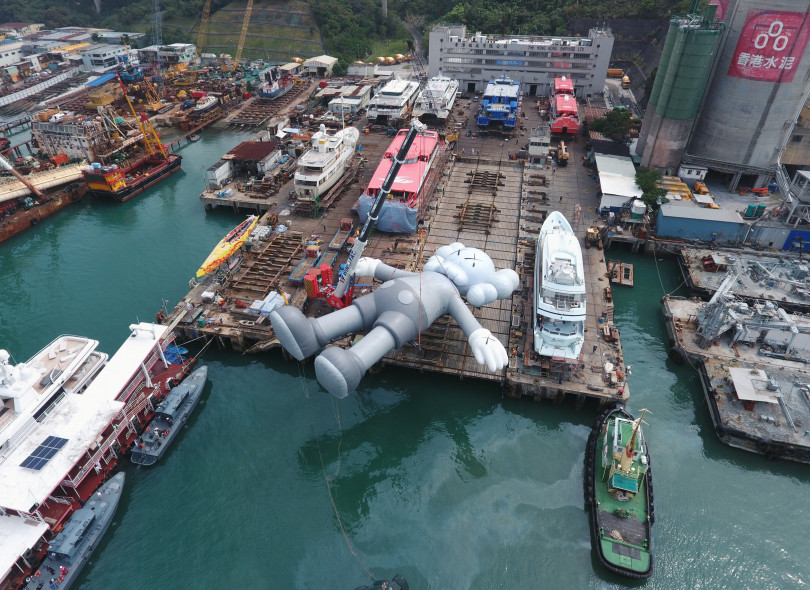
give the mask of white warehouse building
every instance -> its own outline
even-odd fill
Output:
[[[429,34],[429,77],[443,75],[457,79],[463,92],[482,92],[489,81],[505,76],[520,82],[523,93],[528,96],[549,95],[555,78],[565,76],[574,82],[576,96],[583,97],[600,94],[604,86],[614,41],[613,35],[607,27],[590,29],[588,37],[561,37],[516,35],[500,37],[478,33],[468,38],[465,25],[436,25]]]

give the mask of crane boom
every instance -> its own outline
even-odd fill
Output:
[[[245,42],[253,7],[253,0],[248,0],[247,6],[245,12],[242,26],[235,56],[234,61],[235,62],[234,67],[238,67],[242,54]]]
[[[348,257],[346,270],[340,277],[334,291],[329,297],[330,304],[339,308],[347,304],[343,299],[354,276],[354,272],[358,262],[367,244],[370,234],[374,227],[387,197],[390,193],[399,171],[406,158],[411,147],[418,134],[426,129],[426,126],[417,119],[412,119],[410,128],[397,154],[393,157],[392,164],[377,195],[359,235],[353,245]]]
[[[201,17],[197,39],[197,55],[200,56],[203,51],[203,47],[207,40],[211,5],[211,0],[206,0]]]
[[[0,166],[6,169],[29,189],[35,195],[40,198],[45,198],[45,195],[26,178],[17,171],[10,162],[0,155]]]

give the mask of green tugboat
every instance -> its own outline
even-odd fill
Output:
[[[589,437],[586,455],[585,496],[591,516],[592,542],[600,563],[609,571],[632,578],[641,579],[649,577],[653,571],[652,539],[651,530],[654,520],[653,492],[649,457],[641,426],[646,410],[642,410],[641,418],[634,419],[622,405],[614,405],[607,409],[597,420]]]

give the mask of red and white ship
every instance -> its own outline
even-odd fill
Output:
[[[578,113],[578,105],[575,97],[568,94],[558,94],[551,99],[551,121],[550,125],[552,134],[573,135],[579,134],[580,126],[580,121]]]
[[[570,78],[564,77],[556,78],[554,79],[553,90],[553,97],[561,94],[567,94],[573,96],[575,95],[573,82]]]
[[[148,323],[130,325],[130,335],[113,357],[97,351],[98,341],[78,336],[60,336],[26,362],[12,366],[8,352],[0,351],[0,511],[0,587],[18,587],[32,573],[47,551],[47,544],[107,477],[153,415],[154,409],[170,390],[168,380],[181,381],[193,363],[171,363],[163,352],[173,337],[166,326]]]
[[[434,160],[439,150],[440,142],[437,131],[425,130],[417,135],[396,177],[387,200],[381,210],[376,226],[378,230],[395,233],[416,233],[418,221],[426,204],[422,191]],[[357,210],[361,221],[365,221],[372,207],[375,197],[380,190],[387,175],[393,164],[393,158],[402,146],[408,131],[407,129],[400,129],[387,150],[359,201]]]

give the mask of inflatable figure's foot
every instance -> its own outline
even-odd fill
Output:
[[[356,389],[365,372],[355,354],[348,350],[337,347],[330,347],[325,350],[316,358],[314,363],[317,380],[329,393],[338,398],[343,398]]]
[[[270,316],[273,329],[281,344],[288,353],[298,360],[302,360],[316,353],[321,348],[317,341],[311,322],[298,307],[284,306],[273,311]]]

